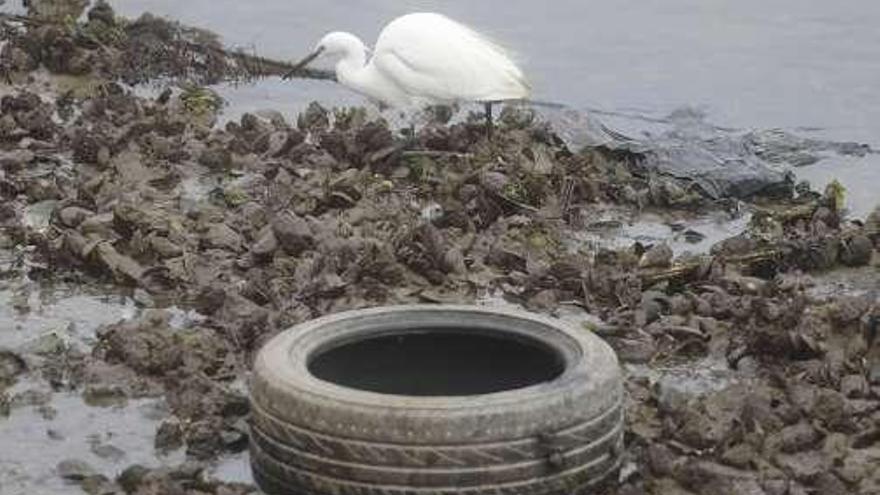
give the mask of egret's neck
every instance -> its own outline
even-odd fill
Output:
[[[360,40],[352,36],[346,46],[341,59],[336,63],[336,69],[337,79],[344,84],[354,86],[362,82],[360,77],[366,65],[366,47]]]
[[[337,80],[344,85],[361,94],[391,106],[402,106],[408,103],[409,97],[396,86],[380,76],[373,65],[367,61],[367,51],[365,45],[358,39],[351,34],[347,39],[342,53],[342,57],[336,65]]]

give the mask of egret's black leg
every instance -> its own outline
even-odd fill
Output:
[[[493,132],[494,126],[492,112],[492,104],[493,103],[489,102],[484,103],[486,119],[487,135],[490,140],[493,136]]]
[[[406,127],[401,129],[401,133],[406,137],[404,144],[406,148],[410,148],[414,147],[416,139],[416,125],[415,118],[411,112],[412,111],[400,111],[399,116],[402,120],[405,120],[408,124]]]

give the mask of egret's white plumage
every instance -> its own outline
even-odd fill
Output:
[[[528,98],[530,87],[522,72],[502,48],[475,31],[445,16],[434,13],[415,13],[402,16],[389,23],[379,35],[371,59],[367,62],[367,50],[362,41],[352,34],[333,31],[322,38],[313,54],[297,67],[303,66],[321,54],[340,55],[336,70],[338,81],[353,90],[387,105],[397,108],[428,104],[449,104],[459,102],[491,102]]]

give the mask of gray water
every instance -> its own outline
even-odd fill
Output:
[[[825,0],[629,0],[607,1],[555,0],[551,2],[448,0],[444,1],[352,0],[266,0],[259,2],[224,0],[120,0],[112,3],[125,15],[136,15],[147,10],[220,32],[227,44],[276,58],[294,60],[307,53],[324,32],[337,29],[352,31],[371,45],[386,22],[403,13],[422,10],[438,11],[470,24],[501,41],[518,55],[536,90],[536,98],[560,102],[582,110],[603,110],[602,118],[611,125],[634,134],[646,130],[646,119],[659,119],[682,107],[699,108],[716,125],[745,130],[783,128],[807,137],[863,142],[880,149],[880,18],[880,1],[851,0],[842,4]],[[226,89],[234,110],[244,111],[270,107],[292,115],[313,99],[330,105],[360,103],[360,98],[331,83],[312,81],[283,82],[274,80]],[[797,172],[818,187],[837,177],[850,191],[850,209],[861,216],[875,205],[871,184],[880,179],[880,154],[860,159],[833,157]]]
[[[135,318],[142,311],[131,298],[120,293],[111,286],[99,285],[42,284],[22,278],[0,280],[0,349],[21,356],[28,364],[29,371],[18,377],[14,385],[4,391],[12,404],[8,417],[0,416],[0,495],[78,494],[84,492],[57,476],[56,467],[60,461],[75,459],[85,461],[99,473],[112,478],[131,464],[139,463],[147,466],[176,465],[184,460],[184,452],[180,450],[165,455],[153,450],[154,438],[159,422],[170,414],[161,399],[140,399],[111,404],[97,404],[86,401],[81,391],[54,390],[40,376],[40,368],[46,359],[53,359],[52,349],[62,347],[88,353],[97,341],[96,332],[101,326]],[[184,326],[199,315],[169,307],[173,326]],[[215,476],[242,477],[231,460],[224,459]],[[0,269],[8,269],[9,252],[0,250]]]

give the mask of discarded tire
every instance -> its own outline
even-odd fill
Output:
[[[251,466],[257,483],[269,495],[418,494],[569,494],[582,492],[609,477],[619,467],[623,430],[622,381],[617,358],[606,344],[587,331],[568,328],[554,320],[522,312],[465,306],[414,305],[370,309],[336,314],[301,324],[273,338],[258,354],[252,380]]]

